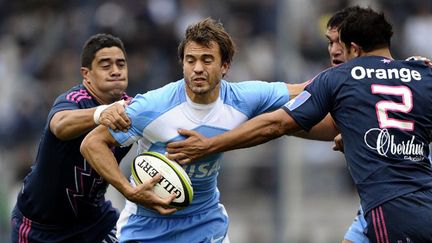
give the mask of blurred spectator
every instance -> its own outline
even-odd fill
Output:
[[[409,55],[419,55],[431,58],[432,56],[432,49],[430,45],[432,42],[432,34],[431,30],[432,24],[432,1],[422,1],[421,4],[416,5],[415,12],[407,18],[405,23],[403,27],[403,38],[405,45],[406,50],[405,53],[411,53]]]

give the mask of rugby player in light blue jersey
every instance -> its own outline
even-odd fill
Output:
[[[129,192],[135,186],[132,179],[130,184],[122,174],[110,149],[114,145],[126,146],[138,141],[138,152],[151,151],[165,153],[166,143],[185,139],[177,133],[177,129],[184,128],[195,130],[208,136],[220,134],[232,129],[255,116],[280,108],[292,97],[296,96],[304,88],[304,84],[288,84],[281,82],[246,81],[233,84],[222,79],[228,71],[235,51],[234,43],[222,24],[209,18],[188,27],[184,39],[179,45],[178,54],[183,66],[184,79],[173,82],[161,88],[136,96],[126,110],[132,124],[128,132],[116,132],[103,127],[98,127],[85,138],[81,147],[81,151],[90,164],[128,199],[118,222],[118,236],[121,242],[230,242],[227,236],[228,226],[228,215],[219,200],[219,192],[217,186],[217,178],[220,167],[220,153],[205,157],[184,167],[191,179],[194,190],[194,198],[192,204],[186,208],[178,211],[163,204],[154,205],[152,201],[155,196],[149,186],[146,200],[139,200],[129,196]]]
[[[336,124],[328,123],[327,128],[336,134],[339,129],[344,139],[344,150],[349,169],[357,188],[365,214],[367,229],[366,234],[371,242],[432,242],[432,228],[430,227],[432,215],[432,171],[429,159],[432,124],[432,69],[422,61],[405,61],[393,60],[389,50],[392,28],[382,13],[378,13],[369,8],[362,8],[361,11],[348,15],[342,24],[339,32],[346,59],[351,61],[320,73],[306,88],[304,92],[277,111],[261,115],[222,135],[206,138],[193,131],[179,130],[180,134],[194,137],[170,144],[167,150],[171,153],[170,157],[184,164],[208,154],[256,145],[286,134],[291,134],[302,129],[308,131],[330,112]]]

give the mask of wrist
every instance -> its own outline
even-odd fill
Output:
[[[208,138],[207,141],[207,149],[208,153],[214,153],[218,152],[217,144],[214,140],[216,139],[212,138]]]
[[[104,110],[110,106],[111,105],[99,105],[101,106],[97,106],[95,112],[93,114],[93,119],[95,124],[98,125],[100,124],[100,118],[101,114]]]
[[[126,101],[124,100],[120,100],[108,105],[101,105],[97,106],[95,112],[93,114],[93,119],[95,124],[98,125],[100,124],[100,117],[103,111],[109,107],[112,106],[117,103],[124,107],[126,106]]]

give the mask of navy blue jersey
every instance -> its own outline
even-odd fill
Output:
[[[299,97],[286,104],[284,108],[303,129],[308,130],[322,119],[329,111],[333,117],[343,137],[345,154],[349,170],[357,187],[363,209],[367,212],[371,209],[389,200],[411,192],[432,187],[432,172],[430,163],[427,157],[429,153],[428,145],[431,140],[432,116],[432,73],[430,68],[422,62],[414,61],[397,61],[375,56],[357,58],[337,67],[328,69],[314,78]]]
[[[78,223],[95,221],[111,204],[105,201],[104,195],[108,185],[90,166],[84,159],[80,152],[80,145],[86,134],[68,141],[61,141],[49,130],[49,124],[54,114],[59,111],[91,108],[100,105],[81,84],[60,95],[56,100],[49,114],[40,142],[36,160],[31,171],[24,180],[23,188],[18,196],[17,206],[24,216],[39,223],[51,225],[68,225]],[[125,148],[115,148],[114,153],[119,162],[131,147]]]

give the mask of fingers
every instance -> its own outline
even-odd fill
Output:
[[[183,135],[189,137],[194,135],[198,135],[198,133],[196,131],[183,129],[178,129],[178,133],[181,135]]]
[[[332,147],[333,151],[339,151],[339,147],[335,144],[334,143]]]
[[[192,130],[178,129],[178,133],[185,136],[189,136],[185,140],[172,142],[168,143],[166,147],[166,152],[168,153],[167,158],[174,160],[183,165],[191,162],[206,155],[207,155],[208,149],[210,145],[206,137],[197,132]]]
[[[336,141],[335,142],[332,148],[335,152],[336,151],[344,152],[344,147],[343,142],[339,141],[334,140]]]
[[[172,201],[176,198],[176,194],[171,194],[170,196],[164,199],[160,198],[160,202],[152,207],[161,214],[164,215],[171,214],[177,211],[177,209],[169,206]]]
[[[169,153],[165,154],[168,159],[175,161],[178,163],[182,165],[192,162],[192,159],[187,156],[186,154],[182,153],[176,153],[170,154],[172,153]]]
[[[177,153],[181,151],[191,140],[189,139],[190,137],[195,137],[200,138],[203,136],[196,131],[183,129],[179,129],[177,130],[179,134],[184,136],[189,137],[188,139],[186,139],[184,140],[171,142],[167,144],[167,151],[170,153]]]
[[[179,151],[180,149],[178,148],[181,148],[185,146],[186,142],[186,140],[179,140],[181,141],[176,141],[168,143],[167,145],[167,149],[170,149],[170,152],[174,153]],[[197,133],[191,130],[181,129],[179,129],[177,130],[179,134],[185,136],[189,137],[192,135]]]
[[[141,204],[147,207],[155,210],[164,215],[171,214],[178,210],[170,205],[177,195],[173,194],[166,198],[162,198],[155,194],[153,191],[154,186],[162,179],[162,175],[159,173],[155,176],[145,181],[141,184],[136,187],[136,189],[142,192]]]
[[[135,191],[132,196],[128,198],[130,200],[136,203],[155,210],[161,214],[165,215],[168,214],[172,214],[178,210],[170,205],[177,195],[173,194],[166,198],[162,198],[157,195],[153,190],[155,185],[161,180],[162,176],[159,172],[156,176],[147,180],[143,181],[143,183],[138,185],[134,189]]]
[[[147,184],[152,188],[162,179],[162,175],[159,173],[158,172],[155,176],[149,179],[142,184]]]
[[[101,114],[100,119],[100,123],[116,131],[121,131],[125,132],[130,128],[131,122],[124,109],[123,104],[117,103],[116,103],[104,110]]]
[[[163,208],[165,207],[155,205],[153,208],[154,209],[160,213],[160,214],[165,215],[171,214],[176,212],[178,210],[175,208]]]

